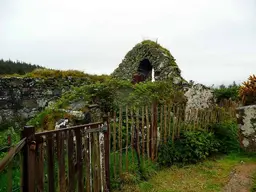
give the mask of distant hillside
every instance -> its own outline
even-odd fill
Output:
[[[7,60],[5,62],[2,58],[0,61],[0,75],[4,75],[17,74],[23,75],[32,71],[35,69],[39,68],[43,68],[41,66],[29,64],[24,62]]]

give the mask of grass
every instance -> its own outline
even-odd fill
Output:
[[[253,184],[250,190],[251,192],[255,192],[256,190],[256,171],[252,176],[252,180]]]
[[[148,181],[142,182],[136,185],[129,185],[123,187],[122,191],[145,192],[219,192],[225,185],[229,181],[229,177],[231,172],[235,166],[240,164],[241,161],[246,162],[244,163],[256,162],[256,156],[251,156],[244,154],[232,154],[220,157],[213,159],[207,160],[203,162],[197,164],[180,167],[178,166],[173,166],[170,168],[165,168],[160,171],[150,179]],[[256,187],[256,175],[255,173],[254,182],[255,183],[254,187]]]
[[[135,151],[129,150],[127,154],[123,153],[122,154],[122,158],[120,162],[119,157],[119,153],[111,153],[110,158],[110,169],[111,187],[112,189],[116,189],[118,192],[122,187],[124,185],[134,185],[139,183],[143,181],[143,180],[147,180],[157,173],[156,170],[157,172],[158,167],[156,163],[154,163],[146,158],[141,157],[140,159],[141,159],[140,165],[138,165],[138,162]],[[128,160],[128,165],[126,168],[126,160]],[[122,166],[119,166],[121,162]],[[120,170],[121,167],[121,172]]]

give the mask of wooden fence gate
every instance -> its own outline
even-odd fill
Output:
[[[21,175],[21,184],[20,191],[27,192],[46,192],[44,191],[53,192],[59,191],[62,192],[72,192],[79,191],[94,192],[109,191],[110,184],[109,175],[109,136],[107,118],[105,118],[104,122],[75,126],[63,129],[37,133],[35,133],[35,128],[31,126],[26,126],[22,132],[22,138],[16,147],[9,151],[8,155],[0,162],[1,171],[13,160],[14,156],[20,152],[22,156]],[[12,191],[12,186],[8,186],[8,190]]]

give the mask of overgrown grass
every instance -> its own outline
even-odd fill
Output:
[[[219,192],[229,180],[229,175],[236,165],[239,165],[241,161],[247,163],[256,162],[256,155],[249,155],[242,153],[234,153],[229,155],[228,155],[210,159],[200,163],[186,166],[182,167],[177,166],[173,166],[170,168],[166,168],[161,170],[148,181],[142,182],[136,185],[127,185],[122,188],[122,191],[159,192]]]
[[[119,190],[125,185],[130,185],[137,184],[143,181],[147,180],[156,174],[158,169],[158,164],[153,162],[145,157],[140,157],[140,164],[138,164],[138,160],[135,151],[129,150],[127,155],[127,157],[125,153],[122,153],[122,158],[121,162],[122,166],[120,168],[120,158],[119,153],[111,153],[110,158],[110,168],[111,188],[114,189]],[[127,165],[126,167],[126,163],[128,163]]]
[[[255,172],[252,177],[252,180],[253,184],[250,190],[251,192],[255,192],[256,190],[256,172]]]

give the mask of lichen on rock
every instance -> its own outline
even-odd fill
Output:
[[[246,149],[248,151],[256,151],[256,109],[256,105],[248,105],[250,106],[239,107],[237,110],[237,117],[240,131],[240,135],[242,147]]]
[[[201,84],[195,84],[185,92],[185,97],[187,98],[186,109],[186,114],[188,114],[190,110],[197,109],[205,109],[209,108],[215,104],[213,91],[212,89]],[[192,118],[194,118],[194,116],[189,117]]]

